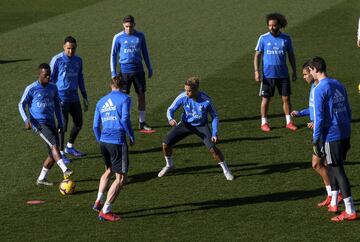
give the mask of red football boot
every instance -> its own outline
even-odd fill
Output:
[[[345,211],[344,210],[341,214],[332,218],[331,217],[331,221],[338,222],[345,221],[343,220],[352,221],[357,219],[357,214],[356,212],[352,214],[345,213],[347,212]]]
[[[327,196],[327,198],[323,201],[317,204],[318,208],[319,207],[329,206],[331,202],[331,196]]]
[[[296,131],[298,129],[296,125],[295,126],[294,122],[291,121],[291,122],[286,125],[286,128],[292,131]]]
[[[266,124],[261,125],[261,130],[264,132],[270,132],[271,130],[271,129],[268,123],[264,123]]]
[[[112,212],[107,213],[103,213],[102,209],[101,211],[100,211],[98,216],[99,220],[104,221],[109,221],[113,222],[117,221],[121,219],[119,215],[115,214]]]

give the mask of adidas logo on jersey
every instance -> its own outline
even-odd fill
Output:
[[[116,110],[116,106],[114,106],[112,100],[109,98],[102,107],[100,112],[102,113],[103,112],[115,111]]]
[[[333,98],[333,102],[336,103],[342,102],[344,101],[344,97],[342,93],[337,89],[336,88]]]

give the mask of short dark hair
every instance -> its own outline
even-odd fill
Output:
[[[190,86],[192,90],[195,89],[197,90],[199,87],[200,81],[199,77],[191,77],[189,78],[185,81],[185,85],[188,86]]]
[[[110,84],[114,86],[115,88],[120,89],[125,83],[125,82],[122,76],[120,75],[116,75],[118,76],[113,77],[110,82]]]
[[[41,63],[38,67],[38,70],[44,69],[49,70],[51,69],[49,65],[50,64],[45,63]]]
[[[270,20],[277,20],[277,22],[280,26],[281,28],[285,28],[287,25],[287,21],[284,15],[283,15],[279,13],[275,12],[276,13],[271,13],[266,15],[266,23],[268,24]]]
[[[312,68],[316,68],[318,72],[320,72],[325,73],[326,71],[326,63],[324,59],[321,57],[317,56],[313,58],[309,61],[309,67]]]
[[[135,23],[135,20],[133,16],[131,15],[126,15],[123,19],[123,23],[128,23],[126,22]]]
[[[66,42],[72,43],[76,45],[77,43],[76,44],[76,39],[75,38],[71,36],[67,36],[64,40],[64,44],[68,43]]]
[[[302,67],[304,69],[309,69],[309,64],[311,60],[307,60],[306,63],[305,61]]]

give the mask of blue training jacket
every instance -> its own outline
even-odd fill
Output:
[[[38,80],[27,86],[18,105],[19,111],[24,122],[29,120],[35,129],[38,128],[38,124],[46,124],[52,127],[56,127],[54,115],[55,113],[58,123],[58,127],[63,127],[63,123],[64,124],[60,106],[60,100],[57,88],[55,84],[49,83],[43,87]],[[26,109],[27,105],[29,109],[30,117],[27,116]]]
[[[152,68],[148,52],[144,34],[135,30],[132,35],[128,35],[125,31],[123,31],[115,35],[113,39],[110,58],[110,65],[112,78],[117,75],[116,67],[118,62],[119,60],[121,73],[125,73],[142,72],[143,68],[142,60],[144,59],[146,65],[148,70],[152,70]]]
[[[211,100],[212,99],[203,92],[199,92],[196,100],[187,97],[185,92],[179,94],[167,110],[167,117],[168,121],[174,119],[174,114],[177,109],[181,106],[183,107],[182,120],[183,122],[191,124],[193,126],[200,126],[205,125],[208,121],[208,113],[212,118],[212,136],[217,136],[218,128],[218,116],[215,108]]]
[[[314,119],[313,142],[320,140],[324,142],[338,141],[350,137],[351,129],[351,111],[348,100],[347,93],[343,85],[338,80],[326,77],[319,82],[314,89]]]
[[[123,144],[125,141],[126,133],[130,138],[130,139],[134,140],[134,134],[131,125],[130,121],[131,101],[131,97],[119,91],[111,91],[111,92],[99,100],[96,106],[94,117],[93,126],[93,130],[97,141],[114,144]]]
[[[85,87],[84,79],[83,74],[83,68],[82,59],[76,55],[70,58],[63,52],[61,52],[52,58],[50,63],[51,71],[51,82],[56,83],[59,93],[62,102],[79,102],[78,87],[80,90],[83,98],[87,99],[87,95]]]
[[[311,86],[309,98],[309,104],[308,108],[307,108],[300,110],[298,116],[300,117],[305,116],[309,116],[310,119],[313,123],[314,119],[314,113],[313,108],[314,110],[314,103],[313,105],[314,99],[314,89],[315,85],[313,83]]]

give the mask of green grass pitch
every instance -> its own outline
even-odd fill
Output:
[[[267,135],[260,131],[258,86],[253,79],[253,58],[255,45],[259,35],[267,31],[264,15],[276,10],[286,15],[289,23],[286,31],[293,38],[299,78],[292,86],[292,101],[294,110],[307,106],[309,88],[301,78],[301,65],[307,59],[315,55],[323,56],[327,61],[330,75],[342,81],[347,88],[353,112],[351,148],[346,165],[356,206],[360,208],[360,107],[357,86],[360,81],[360,49],[356,47],[356,33],[360,2],[356,0],[308,0],[292,1],[230,0],[226,1],[206,0],[157,0],[151,1],[137,0],[19,1],[3,0],[0,4],[0,101],[1,105],[0,122],[1,143],[0,148],[0,241],[251,241],[359,241],[359,221],[333,225],[327,210],[316,208],[316,203],[324,198],[325,192],[320,178],[311,168],[311,132],[305,128],[307,118],[296,119],[301,128],[295,133],[285,130],[280,97],[273,98],[270,111],[273,131]],[[98,181],[104,168],[97,144],[92,133],[93,110],[98,99],[108,92],[108,81],[110,77],[109,56],[113,35],[122,29],[121,21],[123,16],[130,13],[135,16],[138,30],[145,32],[155,75],[148,82],[148,122],[156,127],[157,132],[148,136],[136,131],[136,146],[130,149],[130,181],[120,194],[113,208],[124,219],[116,223],[101,222],[90,208],[96,198]],[[35,181],[46,153],[44,143],[31,132],[25,132],[17,106],[26,85],[36,80],[36,66],[42,62],[49,62],[50,58],[62,50],[62,41],[66,35],[73,35],[78,41],[78,55],[83,58],[85,79],[90,103],[90,111],[84,114],[84,126],[77,141],[77,148],[88,153],[85,159],[75,159],[70,166],[75,172],[76,194],[63,197],[56,187],[36,187]],[[236,178],[233,182],[226,181],[217,165],[197,138],[191,136],[174,149],[174,159],[178,170],[172,175],[157,179],[157,173],[165,163],[160,150],[162,139],[169,129],[166,120],[166,108],[182,89],[184,79],[194,75],[202,77],[201,88],[212,97],[219,112],[221,148]],[[60,168],[54,166],[48,179],[61,182]],[[45,204],[29,206],[25,201],[34,199],[46,200]],[[132,112],[132,126],[137,127],[137,112]]]

